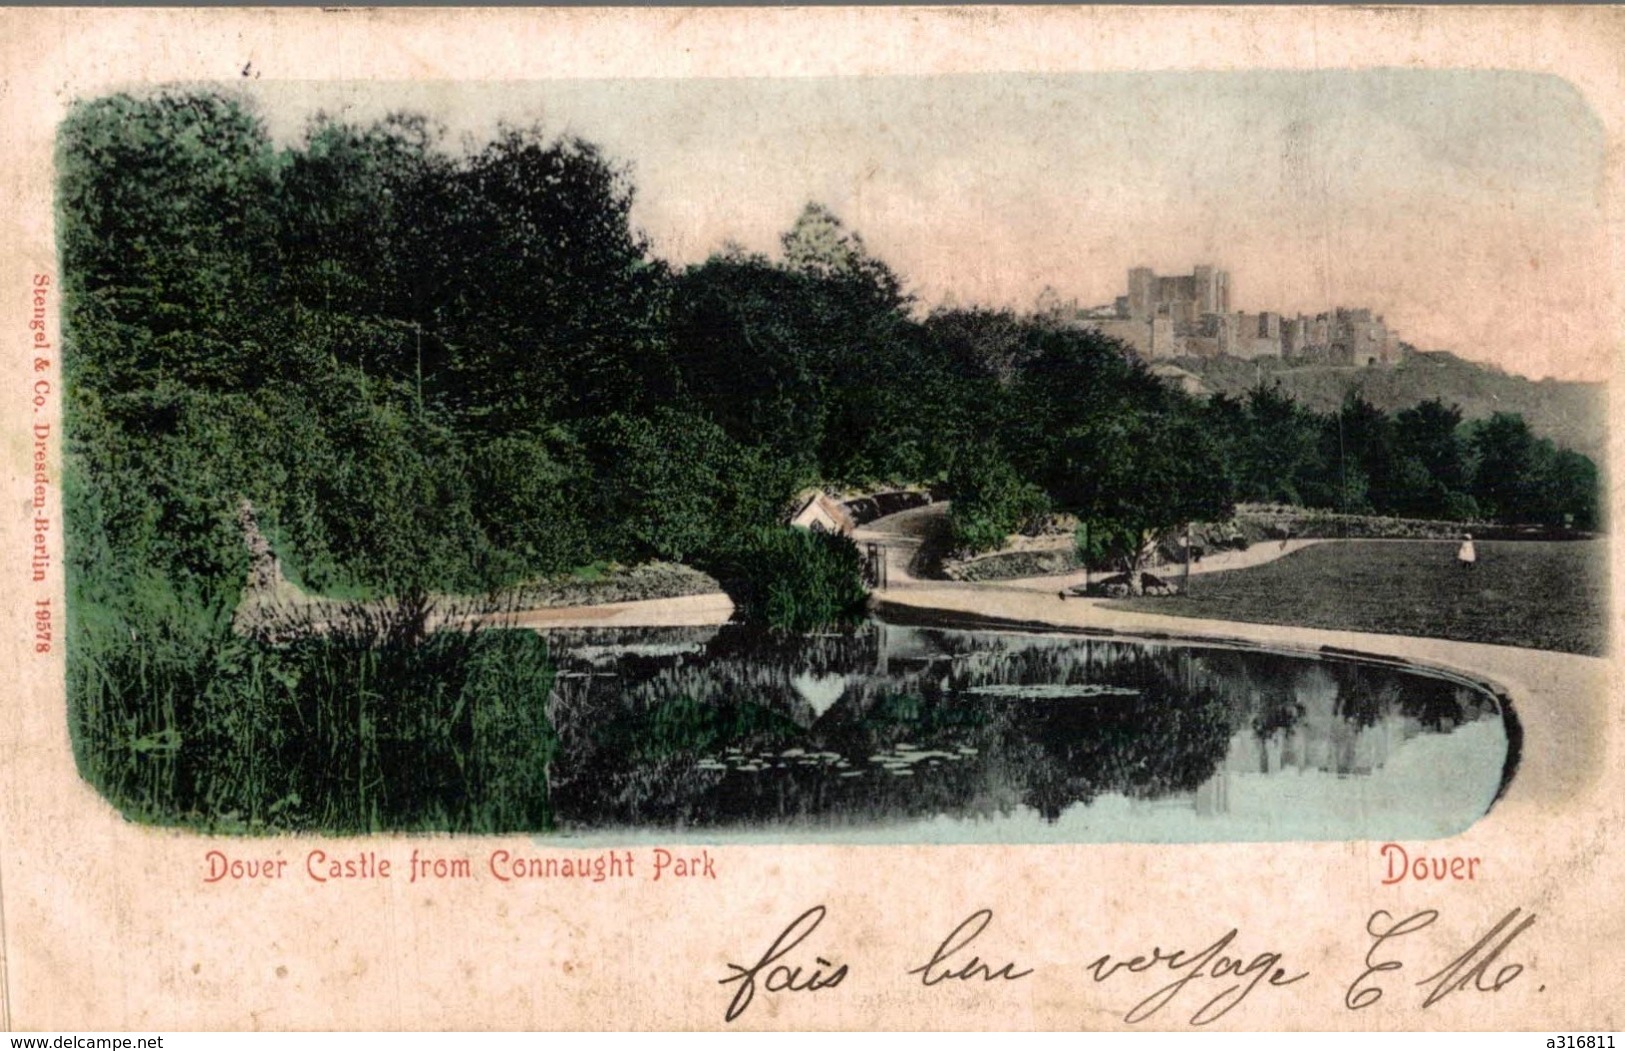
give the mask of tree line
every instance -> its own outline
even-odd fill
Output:
[[[784,236],[779,259],[731,249],[679,271],[654,256],[630,220],[634,189],[628,172],[585,141],[508,128],[477,149],[452,152],[423,117],[400,115],[363,127],[319,117],[298,146],[276,148],[252,110],[224,95],[190,93],[102,99],[79,107],[62,130],[63,263],[69,286],[71,453],[102,507],[92,526],[128,564],[235,578],[242,558],[233,497],[252,499],[288,563],[312,588],[481,590],[599,560],[725,561],[739,538],[779,524],[787,498],[802,485],[941,482],[964,502],[958,528],[972,546],[993,545],[1016,519],[1047,506],[1071,511],[1109,533],[1223,515],[1235,499],[1429,517],[1597,524],[1596,467],[1535,437],[1513,416],[1464,425],[1458,411],[1434,401],[1389,416],[1353,395],[1337,414],[1316,415],[1270,389],[1200,401],[1163,385],[1114,342],[1039,319],[986,310],[941,311],[918,320],[900,279],[828,210],[811,204]]]
[[[1387,416],[1355,397],[1337,414],[1318,416],[1269,389],[1201,401],[1162,383],[1120,345],[1095,333],[998,310],[945,310],[921,317],[902,280],[829,210],[809,204],[769,256],[731,247],[686,268],[658,259],[631,220],[635,189],[629,171],[583,139],[505,127],[486,142],[454,150],[426,118],[400,114],[365,126],[317,116],[296,145],[276,145],[251,106],[220,92],[169,91],[79,102],[59,130],[58,210],[64,288],[64,408],[70,695],[82,765],[131,813],[224,813],[296,827],[533,827],[546,822],[546,783],[504,774],[507,727],[525,727],[531,766],[551,753],[541,706],[552,671],[533,638],[425,641],[424,623],[362,623],[350,636],[292,642],[244,638],[232,623],[249,572],[244,507],[298,582],[326,595],[398,599],[409,614],[434,594],[481,594],[598,562],[682,561],[715,573],[747,616],[797,631],[860,616],[865,598],[851,542],[786,529],[787,500],[806,487],[936,483],[954,497],[953,529],[963,547],[993,548],[1023,522],[1053,509],[1076,513],[1104,553],[1183,520],[1223,520],[1238,498],[1443,517],[1598,524],[1597,473],[1590,461],[1535,438],[1515,416],[1469,424],[1437,402]],[[367,795],[384,770],[411,771],[417,789]],[[386,714],[366,705],[385,684],[394,699]]]

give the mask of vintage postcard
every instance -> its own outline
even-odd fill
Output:
[[[1625,248],[1625,18],[1617,8],[1475,9],[8,10],[0,13],[8,600],[0,794],[0,1020],[18,1031],[597,1029],[1536,1030],[1564,1048],[1613,1047],[1625,961],[1625,736],[1616,670],[1616,413]]]

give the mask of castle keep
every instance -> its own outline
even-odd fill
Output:
[[[1364,308],[1338,308],[1326,314],[1288,316],[1275,312],[1250,313],[1231,310],[1231,280],[1227,271],[1206,265],[1194,267],[1189,275],[1163,276],[1143,266],[1128,271],[1127,295],[1118,297],[1112,307],[1079,312],[1075,322],[1121,340],[1145,359],[1228,356],[1245,359],[1268,357],[1309,358],[1333,364],[1361,365],[1396,362],[1401,355],[1399,339],[1386,326],[1383,318]]]

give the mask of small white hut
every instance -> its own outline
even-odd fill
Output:
[[[788,521],[790,525],[815,531],[849,535],[855,527],[852,517],[840,503],[823,491],[811,491],[798,500],[795,512]]]

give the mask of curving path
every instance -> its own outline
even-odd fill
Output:
[[[908,586],[918,582],[912,574],[913,565],[926,539],[946,534],[948,502],[939,502],[879,518],[853,531],[852,539],[860,545],[877,542],[882,547],[886,563],[889,587]]]
[[[876,543],[884,547],[889,585],[894,588],[927,585],[934,587],[968,587],[979,591],[1009,589],[1055,592],[1082,584],[1085,578],[1084,572],[979,582],[955,582],[918,579],[910,572],[925,540],[946,534],[949,502],[939,502],[877,519],[853,531],[852,538],[860,544]],[[1266,542],[1253,545],[1246,550],[1217,552],[1191,565],[1192,575],[1247,568],[1266,563],[1323,541],[1319,539],[1295,539],[1284,542]],[[1161,567],[1161,575],[1181,573],[1180,567]]]
[[[1270,562],[1307,547],[1328,541],[1313,538],[1255,544],[1245,550],[1221,551],[1204,557],[1190,566],[1190,575],[1196,575],[1248,568]],[[1054,576],[1019,578],[1001,581],[1006,586],[1052,592],[1081,585],[1085,582],[1085,573],[1079,571],[1074,573]],[[1152,566],[1148,571],[1165,579],[1178,580],[1183,572],[1183,566]],[[1102,574],[1097,571],[1093,576],[1098,580]]]

